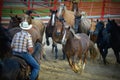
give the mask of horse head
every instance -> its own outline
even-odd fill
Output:
[[[63,14],[65,13],[66,8],[65,4],[60,4],[59,8],[58,9],[57,16],[59,19],[63,18]]]
[[[32,16],[30,16],[26,14],[24,14],[23,19],[23,21],[27,21],[30,25],[32,22]]]
[[[102,21],[97,21],[96,26],[94,33],[94,34],[98,36],[100,32],[101,33],[103,31],[104,27],[104,22]]]
[[[72,28],[67,24],[64,24],[64,33],[62,38],[61,43],[65,45],[67,41],[70,37],[70,35],[71,31],[74,35],[74,32]]]
[[[53,26],[55,26],[56,19],[57,17],[56,12],[57,14],[57,10],[54,10],[50,9],[51,16],[50,20],[50,24]]]
[[[120,28],[117,24],[114,19],[112,20],[108,19],[106,26],[107,31],[109,32],[113,31],[120,30]]]
[[[22,18],[16,15],[14,16],[10,16],[11,18],[9,22],[9,28],[19,27],[19,23],[23,22],[22,21]]]
[[[72,12],[73,10],[75,14],[77,10],[78,12],[78,2],[74,1],[72,1]]]

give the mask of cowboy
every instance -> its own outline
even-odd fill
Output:
[[[29,26],[28,22],[25,21],[20,23],[20,27],[22,30],[21,31],[16,33],[13,38],[12,41],[11,45],[13,52],[13,54],[18,54],[25,59],[26,62],[30,65],[32,70],[31,69],[30,80],[35,80],[37,78],[40,68],[40,66],[37,62],[32,55],[32,54],[34,50],[33,45],[32,38],[30,34],[30,33],[27,32],[28,29],[29,31],[32,27],[31,23]]]

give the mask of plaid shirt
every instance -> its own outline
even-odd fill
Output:
[[[32,38],[30,34],[26,31],[23,31],[23,30],[15,34],[12,40],[11,46],[13,49],[13,51],[20,52],[28,52],[28,47],[33,47]]]

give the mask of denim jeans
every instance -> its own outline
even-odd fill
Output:
[[[37,62],[32,55],[26,52],[18,53],[20,52],[14,52],[13,50],[13,54],[18,54],[25,59],[26,62],[30,65],[32,70],[31,69],[30,80],[35,80],[37,77],[39,73],[40,67],[40,66]]]

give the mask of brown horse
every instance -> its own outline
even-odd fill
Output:
[[[94,33],[94,32],[96,28],[97,21],[93,21],[92,19],[91,26],[89,33],[90,40],[92,40],[95,44],[97,40],[97,37]]]
[[[63,20],[59,21],[61,20],[58,20],[56,13],[57,13],[57,10],[52,10],[51,8],[50,13],[51,11],[51,16],[49,17],[51,17],[47,25],[45,33],[46,35],[46,41],[47,45],[51,44],[49,42],[49,37],[51,37],[53,42],[52,47],[52,53],[55,49],[55,59],[59,58],[58,57],[57,53],[58,53],[57,43],[61,44],[61,42],[59,40],[61,39],[61,35],[58,34],[60,34],[58,30],[57,32],[56,26],[57,28],[61,28],[63,26],[62,21]],[[63,59],[65,59],[65,56],[63,56]]]
[[[68,10],[64,4],[60,4],[60,6],[58,8],[57,16],[59,19],[64,18],[64,19],[68,25],[69,24],[70,26],[74,26],[74,17],[75,19],[74,12],[69,10]]]
[[[91,26],[91,20],[85,17],[88,15],[86,13],[82,11],[83,12],[77,11],[75,11],[79,13],[75,13],[69,10],[67,10],[66,6],[63,4],[61,4],[58,9],[58,10],[57,14],[58,18],[64,18],[67,24],[71,25],[70,26],[74,28],[75,22],[75,17],[79,17],[80,15],[80,21],[78,18],[78,23],[76,24],[77,26],[80,25],[79,28],[81,32],[88,34],[89,30]],[[79,14],[79,16],[77,15],[75,14]],[[75,27],[76,27],[76,26],[75,25]]]
[[[97,54],[96,47],[95,49],[94,45],[87,35],[83,33],[79,34],[77,34],[77,38],[75,35],[71,30],[69,27],[67,30],[66,28],[66,32],[65,37],[66,38],[62,39],[62,43],[63,41],[65,45],[64,44],[64,48],[63,48],[66,55],[68,59],[69,64],[73,70],[74,72],[78,72],[80,69],[81,71],[84,70],[86,62],[88,61],[86,59],[88,55],[88,50],[91,49],[90,52],[91,52],[90,55],[91,53],[91,58],[95,58]],[[83,55],[83,59],[82,57]]]
[[[32,19],[32,16],[30,16],[26,14],[24,14],[23,20],[28,22],[28,23],[33,25],[34,29],[36,29],[37,30],[39,35],[40,35],[40,41],[42,44],[43,39],[43,35],[45,30],[45,24],[40,20],[36,19]]]
[[[9,27],[8,27],[10,34],[11,32],[11,37],[13,37],[15,33],[19,32],[20,30],[21,32],[21,27],[20,29],[19,25],[22,21],[22,18],[17,16],[18,15],[14,16],[11,16],[10,22],[9,23]],[[27,31],[32,35],[33,43],[34,43],[38,41],[41,42],[41,37],[38,31],[38,28],[34,27],[34,24],[33,27],[29,30]]]
[[[63,26],[59,27],[57,25],[56,30],[56,31],[60,33],[59,35],[61,36],[59,39],[59,43],[60,41],[63,45],[63,50],[67,57],[69,64],[74,72],[78,72],[80,70],[82,71],[84,68],[86,63],[86,59],[88,55],[88,50],[90,50],[90,54],[92,59],[95,59],[97,55],[97,51],[95,47],[93,42],[91,41],[87,35],[83,33],[79,34],[76,35],[73,29],[71,28],[70,28],[64,21]],[[84,56],[83,58],[82,60],[82,56]]]
[[[72,9],[71,9],[75,14],[77,10],[78,11],[80,12],[82,11],[78,8],[79,6],[79,2],[75,1],[72,1]]]
[[[12,55],[12,51],[10,43],[9,33],[8,35],[9,32],[0,25],[0,79],[3,80],[29,80],[30,68],[30,67],[23,58],[17,55]],[[34,57],[38,57],[40,55],[38,50],[37,48],[33,54],[34,54]],[[37,79],[35,80],[40,80],[38,79]],[[41,47],[40,45],[39,47]]]

